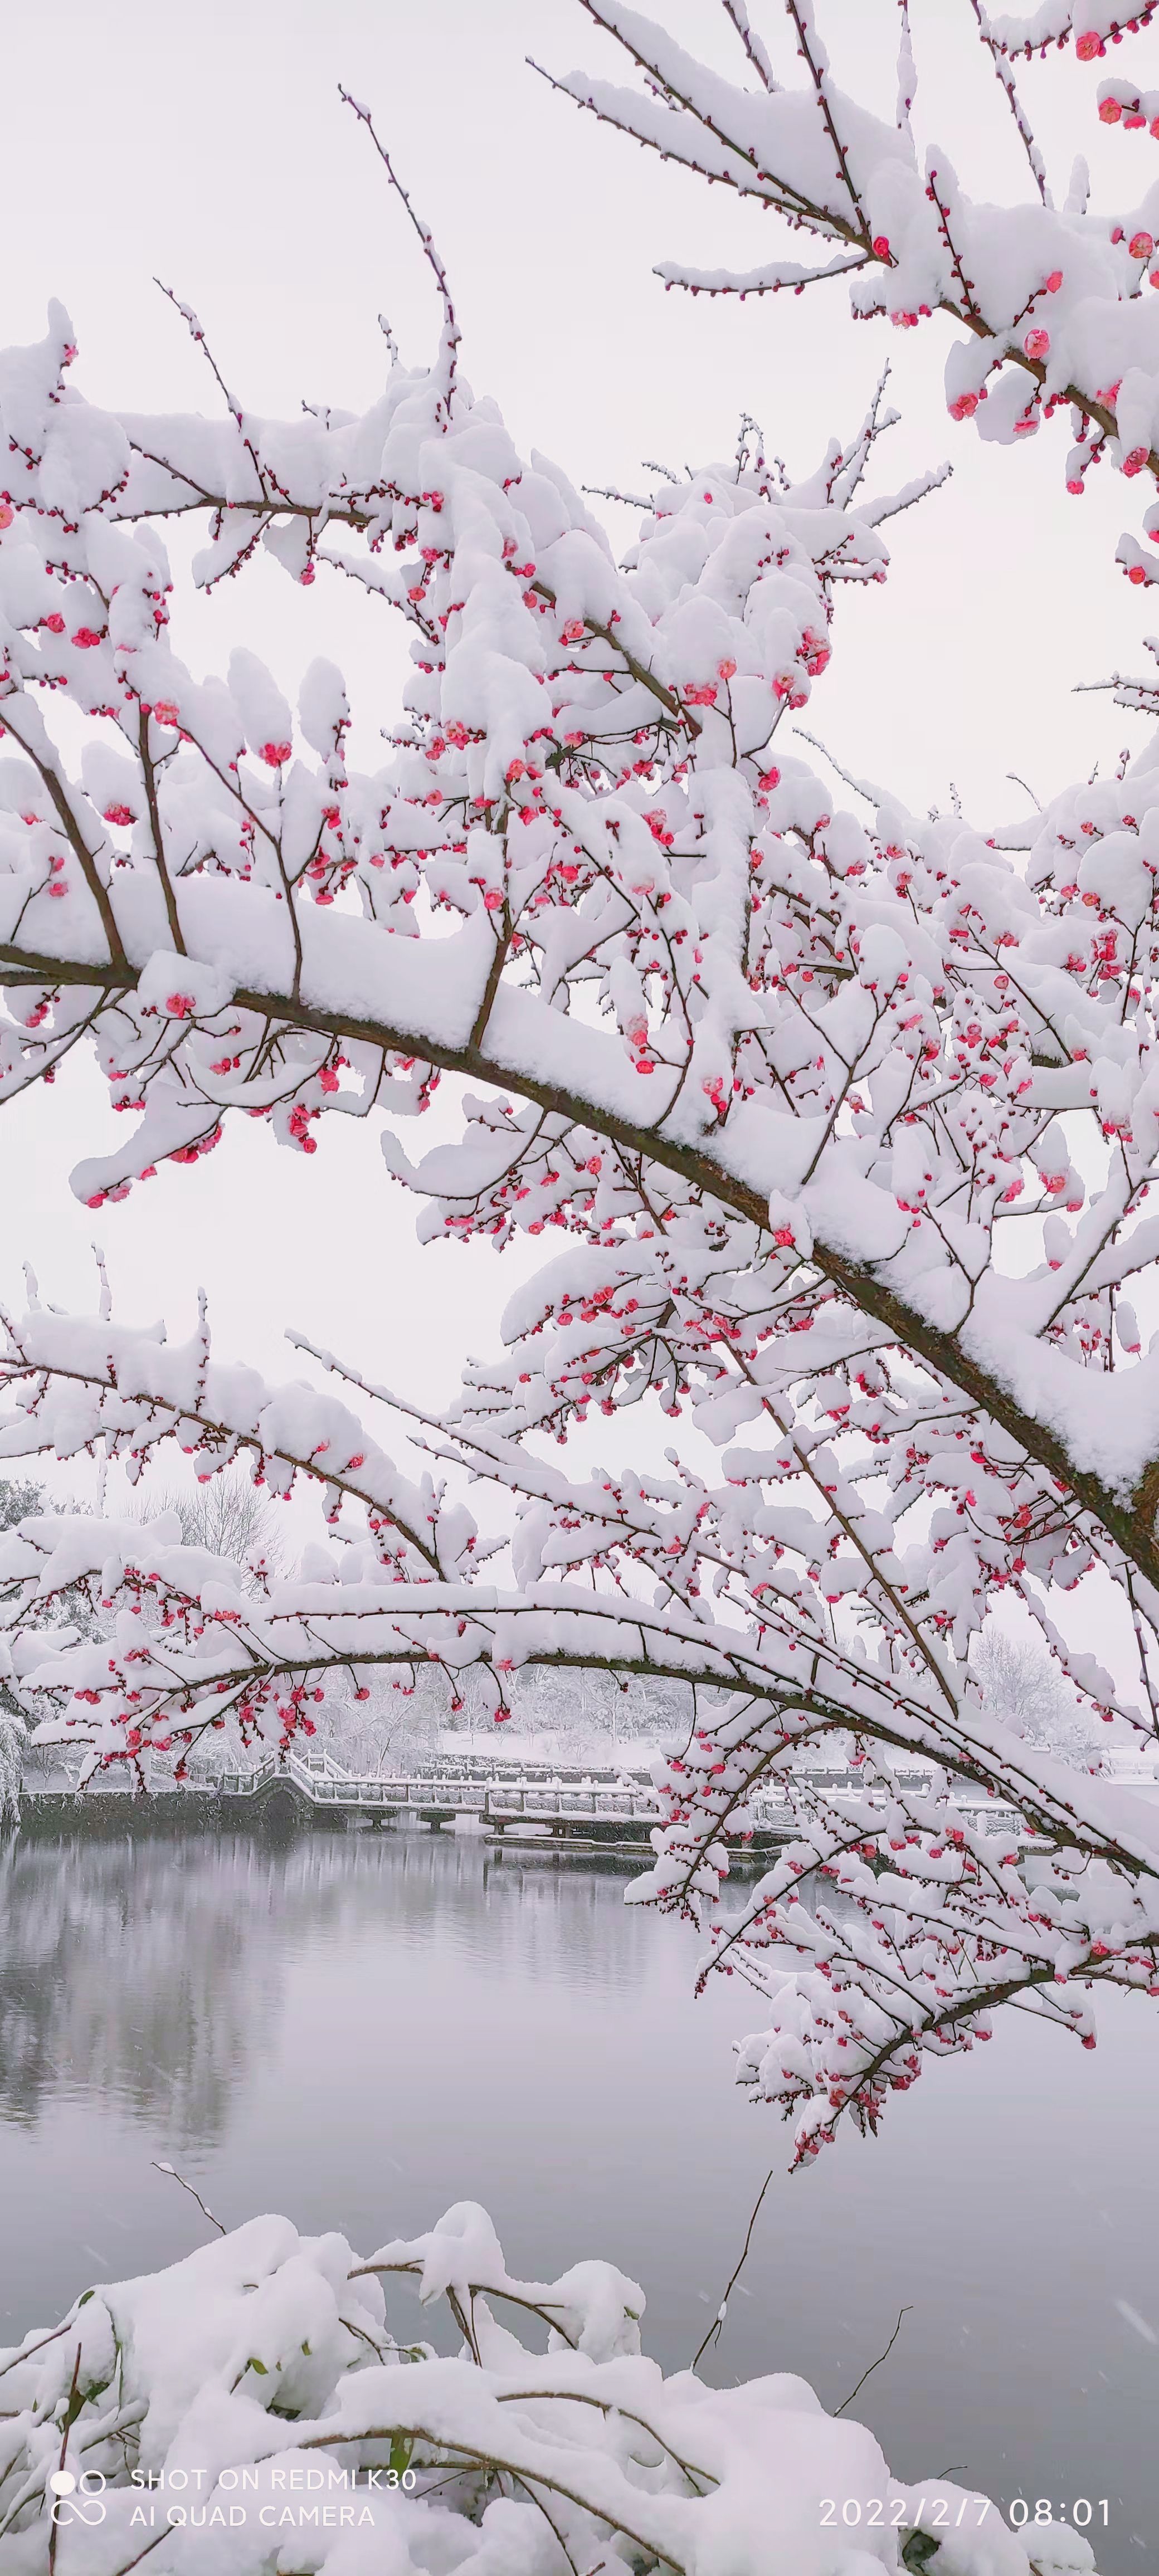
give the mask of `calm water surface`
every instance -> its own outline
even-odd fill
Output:
[[[835,2405],[906,2315],[897,2346],[857,2402],[902,2477],[959,2469],[997,2497],[1110,2498],[1111,2531],[1099,2540],[1099,2576],[1159,2569],[1159,2023],[1147,2006],[1108,1999],[1095,2054],[1021,2019],[962,2064],[935,2069],[890,2114],[876,2147],[845,2139],[808,2174],[789,2178],[783,2129],[732,2087],[730,2042],[755,2016],[739,1982],[692,2003],[693,1938],[622,1904],[625,1874],[607,1863],[494,1853],[471,1839],[418,1833],[291,1840],[95,1837],[5,1841],[0,1856],[0,2342],[56,2317],[81,2287],[171,2261],[205,2238],[199,2212],[149,2160],[178,2164],[226,2224],[276,2208],[307,2230],[339,2227],[360,2250],[429,2225],[454,2199],[477,2198],[493,2212],[512,2270],[542,2277],[589,2253],[610,2256],[645,2285],[648,2346],[668,2368],[688,2362],[718,2301],[766,2170],[777,2167],[711,2374],[722,2379],[793,2367]]]

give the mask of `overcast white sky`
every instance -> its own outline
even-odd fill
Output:
[[[1064,425],[1013,451],[988,449],[946,417],[940,379],[948,325],[905,334],[850,322],[839,285],[747,305],[664,294],[651,269],[662,256],[750,265],[772,252],[772,223],[660,164],[551,93],[524,61],[618,72],[618,58],[573,0],[205,0],[166,12],[152,0],[45,0],[4,20],[6,254],[0,264],[0,343],[40,337],[50,294],[66,302],[81,344],[77,379],[97,400],[126,406],[212,408],[215,391],[153,275],[198,307],[226,375],[255,409],[296,411],[302,396],[362,407],[382,382],[381,309],[413,362],[432,350],[439,320],[428,273],[366,141],[336,96],[340,79],[368,102],[441,246],[463,323],[466,374],[498,399],[519,441],[551,452],[578,481],[634,483],[642,455],[702,462],[731,448],[740,411],[754,412],[793,470],[807,470],[830,433],[851,433],[886,356],[903,422],[878,459],[882,486],[950,455],[954,482],[894,527],[891,583],[841,601],[832,663],[808,720],[844,763],[918,803],[946,802],[950,777],[985,824],[1025,809],[1012,769],[1045,794],[1144,738],[1141,723],[1073,684],[1142,665],[1147,595],[1127,588],[1112,559],[1128,496],[1109,476],[1079,504],[1063,491]],[[208,1287],[220,1347],[285,1374],[301,1370],[279,1337],[293,1323],[410,1392],[448,1392],[464,1349],[488,1348],[519,1268],[482,1251],[413,1246],[414,1206],[388,1182],[371,1135],[330,1119],[311,1161],[276,1150],[265,1130],[238,1121],[215,1154],[188,1173],[171,1169],[98,1220],[122,1314],[188,1329],[197,1285]],[[323,578],[305,594],[268,565],[176,617],[177,643],[196,667],[219,667],[238,634],[264,651],[291,695],[303,664],[320,650],[345,663],[365,726],[390,722],[400,653],[383,620]],[[90,1302],[92,1217],[70,1198],[67,1169],[110,1122],[94,1084],[80,1076],[5,1113],[3,1292],[19,1297],[19,1260],[30,1257],[54,1303]],[[1025,169],[1004,104],[972,38],[969,0],[914,0],[920,133],[946,147],[974,194],[1023,193]],[[1030,73],[1025,84],[1061,197],[1076,147],[1092,158],[1098,202],[1128,206],[1159,171],[1150,139],[1108,137],[1094,117],[1094,85],[1067,60]],[[836,75],[892,115],[896,0],[821,0]],[[662,0],[667,28],[736,68],[742,59],[715,0]],[[760,0],[755,11],[792,77],[783,10]],[[1159,41],[1141,39],[1129,57],[1139,81],[1159,84]]]

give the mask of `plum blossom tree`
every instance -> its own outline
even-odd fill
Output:
[[[1159,1859],[1147,1811],[997,1716],[974,1681],[970,1650],[997,1599],[1021,1603],[1084,1706],[1121,1737],[1157,1735],[1159,1357],[1136,1321],[1159,1241],[1147,1204],[1159,1136],[1159,761],[1154,750],[1003,830],[909,812],[900,789],[845,807],[785,736],[829,664],[842,585],[886,579],[886,526],[941,479],[876,491],[885,400],[794,483],[745,422],[735,451],[694,472],[657,471],[623,564],[584,499],[469,389],[439,253],[405,197],[443,303],[439,355],[427,371],[394,366],[368,414],[262,419],[221,378],[210,418],[109,413],[74,389],[69,321],[1,361],[0,890],[0,1094],[8,1100],[90,1048],[126,1121],[124,1142],[77,1165],[74,1188],[95,1209],[216,1147],[231,1116],[259,1117],[292,1154],[321,1150],[327,1116],[366,1120],[430,1240],[543,1238],[544,1263],[438,1422],[316,1350],[331,1383],[274,1385],[213,1355],[206,1321],[184,1347],[115,1321],[30,1308],[7,1321],[2,1455],[116,1456],[134,1477],[173,1439],[209,1480],[243,1457],[269,1492],[315,1479],[329,1529],[290,1578],[247,1588],[229,1559],[183,1542],[179,1525],[43,1513],[0,1542],[11,1678],[56,1702],[93,1775],[234,1726],[285,1749],[329,1693],[430,1664],[454,1701],[475,1666],[503,1723],[512,1672],[565,1666],[692,1689],[693,1720],[659,1766],[666,1821],[638,1897],[704,1923],[705,1973],[747,1977],[766,2021],[741,2052],[741,2078],[792,2118],[798,2160],[911,2085],[926,2059],[972,2048],[1004,2003],[1034,2010],[1095,2046],[1092,1987],[1159,1993]],[[946,370],[950,414],[1007,443],[1070,411],[1072,489],[1098,464],[1149,491],[1159,473],[1159,181],[1131,213],[1092,214],[1080,179],[1056,208],[1012,70],[1019,52],[1074,37],[1080,67],[1124,33],[1103,0],[977,24],[1027,148],[1027,202],[976,205],[938,151],[918,161],[906,8],[897,125],[881,123],[834,85],[808,0],[789,0],[798,57],[783,85],[740,0],[725,0],[745,85],[711,74],[617,0],[584,0],[646,75],[643,92],[573,76],[559,85],[610,121],[834,247],[820,267],[680,278],[694,290],[764,292],[847,273],[857,312],[958,323]],[[177,655],[165,521],[205,523],[193,577],[208,588],[267,551],[295,582],[351,581],[406,622],[413,668],[382,767],[353,767],[344,677],[316,661],[291,706],[252,651],[198,680]],[[793,1808],[792,1839],[730,1914],[722,1901],[758,1788],[780,1778]],[[1114,1673],[1074,1645],[1063,1610],[1076,1590],[1123,1611]],[[865,1781],[855,1805],[810,1783],[799,1758],[836,1735]],[[456,1134],[415,1158],[402,1141],[446,1074],[459,1082]],[[62,1646],[46,1614],[85,1583],[112,1633]],[[1136,128],[1148,101],[1094,69],[1084,111]],[[553,1455],[585,1421],[606,1421],[611,1466],[578,1474]],[[405,1476],[378,1438],[384,1404],[430,1451],[430,1471]],[[1118,550],[1131,582],[1159,579],[1156,504]],[[657,1466],[623,1463],[623,1428],[665,1415],[674,1428]],[[507,1497],[505,1532],[481,1536],[462,1496],[469,1475]],[[1016,1809],[1025,1832],[985,1832],[988,1797]],[[1156,713],[1159,687],[1136,681],[1119,696]]]

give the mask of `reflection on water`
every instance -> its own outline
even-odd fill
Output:
[[[214,2144],[222,2134],[239,2072],[270,2022],[278,1981],[274,1957],[262,1941],[273,1901],[270,1861],[256,1850],[239,1849],[227,1874],[211,1866],[204,1844],[148,1841],[139,1846],[87,1838],[53,1846],[7,1838],[0,1846],[0,1922],[5,1927],[0,1985],[0,2117],[27,2124],[37,2122],[63,2092],[91,2095],[163,2124],[178,2146]],[[246,1977],[234,1976],[240,1950],[246,1958]]]
[[[150,2161],[171,2158],[228,2224],[262,2208],[283,2208],[304,2227],[340,2226],[362,2248],[427,2224],[455,2198],[477,2197],[493,2210],[514,2268],[540,2274],[587,2253],[605,2253],[643,2281],[653,2348],[669,2368],[689,2359],[719,2298],[768,2163],[778,2167],[714,2370],[722,2378],[795,2366],[836,2404],[912,2303],[896,2349],[857,2401],[901,2475],[961,2464],[996,2495],[1111,2498],[1100,2576],[1159,2567],[1159,2482],[1154,2461],[1159,2352],[1123,2308],[1159,2337],[1159,2256],[1154,2219],[1159,2029],[1145,2007],[1111,2007],[1094,2057],[1024,2020],[967,2063],[935,2070],[890,2116],[876,2148],[846,2140],[806,2176],[787,2178],[783,2131],[732,2089],[729,2040],[748,2026],[745,1991],[737,1981],[694,2007],[689,1992],[695,1942],[623,1903],[623,1873],[606,1863],[523,1856],[447,1835],[334,1836],[308,1832],[286,1842],[85,1836],[0,1842],[0,2341],[55,2315],[83,2284],[169,2261],[205,2235],[197,2209]]]

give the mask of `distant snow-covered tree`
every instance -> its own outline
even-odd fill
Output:
[[[991,1623],[972,1658],[972,1670],[988,1707],[1005,1722],[1025,1730],[1030,1740],[1090,1763],[1096,1727],[1046,1649],[1031,1638],[1015,1637]]]
[[[276,1528],[273,1508],[241,1469],[220,1473],[194,1489],[174,1485],[160,1490],[150,1489],[147,1509],[150,1520],[168,1512],[177,1515],[183,1544],[226,1558],[239,1565],[254,1582],[282,1568],[286,1553],[281,1532]]]

